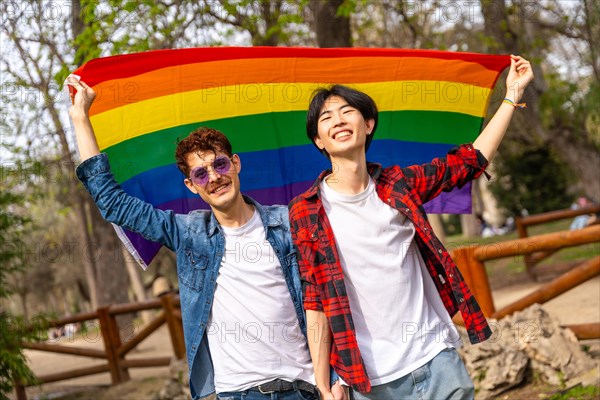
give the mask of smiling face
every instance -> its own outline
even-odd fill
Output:
[[[318,118],[318,133],[314,140],[318,148],[327,152],[332,159],[340,157],[351,159],[358,157],[364,156],[366,140],[367,136],[371,134],[374,124],[374,120],[365,120],[361,112],[356,108],[351,106],[344,98],[335,95],[328,97],[320,111]]]
[[[241,171],[241,163],[237,153],[230,157],[231,165],[228,171],[221,174],[214,169],[213,163],[216,157],[222,156],[229,157],[224,153],[216,153],[212,151],[205,151],[203,152],[194,152],[187,154],[186,161],[190,171],[194,171],[196,167],[204,167],[208,172],[208,180],[204,185],[193,181],[189,176],[183,181],[189,190],[198,195],[213,209],[226,212],[240,205],[243,201],[240,190],[239,172]]]

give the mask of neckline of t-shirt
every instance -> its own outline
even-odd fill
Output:
[[[228,236],[244,236],[256,229],[261,225],[259,214],[255,207],[252,217],[243,225],[239,227],[231,227],[221,226],[225,235]]]
[[[372,178],[370,176],[369,178],[367,186],[362,192],[355,194],[346,194],[338,192],[326,183],[327,177],[321,182],[321,189],[325,192],[326,196],[330,199],[347,203],[353,203],[361,201],[367,198],[374,192],[375,188],[375,184]]]

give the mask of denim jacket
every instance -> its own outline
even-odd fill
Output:
[[[186,215],[155,209],[152,205],[125,193],[113,178],[106,154],[100,154],[84,161],[77,167],[76,174],[92,197],[102,215],[107,221],[139,233],[147,239],[160,243],[175,252],[177,259],[177,268],[185,343],[189,370],[191,395],[195,399],[214,393],[214,372],[205,332],[214,296],[217,276],[224,252],[225,240],[221,227],[210,210],[195,210]],[[305,315],[302,306],[302,294],[296,254],[289,230],[288,210],[286,206],[262,206],[244,195],[244,200],[255,207],[259,213],[265,229],[267,238],[280,261],[286,281],[302,331],[306,337]],[[332,381],[337,380],[337,375],[333,374]]]

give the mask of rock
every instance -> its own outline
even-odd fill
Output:
[[[515,345],[525,352],[532,361],[531,366],[533,370],[538,372],[543,380],[555,386],[563,385],[566,381],[574,378],[588,371],[595,366],[593,359],[586,353],[582,351],[578,341],[573,332],[560,326],[559,322],[548,314],[538,303],[506,319],[511,325],[517,339]]]
[[[582,386],[600,386],[600,364],[597,364],[595,367],[584,373],[566,382],[566,386],[569,387],[581,385]]]
[[[184,359],[181,360],[173,359],[170,364],[169,373],[170,377],[178,382],[185,387],[189,387],[189,376],[188,372],[187,361]]]
[[[562,386],[593,369],[596,363],[589,355],[582,351],[575,335],[569,330],[561,327],[558,321],[550,316],[540,305],[536,304],[522,311],[498,321],[489,321],[495,334],[486,342],[473,346],[465,346],[459,351],[474,382],[478,398],[484,399],[495,398],[501,393],[522,383],[528,373],[538,375],[543,381],[556,386]]]
[[[172,359],[169,370],[169,377],[160,391],[157,400],[187,400],[191,399],[191,396],[189,388],[189,376],[187,363],[185,359],[182,360]]]
[[[511,388],[520,384],[523,380],[529,360],[527,356],[521,351],[510,348],[504,348],[500,343],[489,343],[491,344],[465,347],[461,352],[467,368],[474,382],[477,393],[477,397],[483,399],[494,398],[499,394]]]
[[[181,395],[182,393],[181,385],[175,381],[171,380],[169,380],[160,392],[158,397],[162,400],[173,399]]]

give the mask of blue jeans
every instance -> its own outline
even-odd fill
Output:
[[[268,394],[262,394],[261,392],[254,390],[245,390],[247,391],[235,392],[224,392],[217,394],[217,399],[220,400],[318,400],[318,397],[311,393],[301,390],[293,390],[281,392],[277,392]]]
[[[474,387],[472,381],[467,372],[463,363],[455,349],[449,348],[441,352],[425,365],[406,375],[394,381],[382,385],[372,386],[371,393],[360,393],[351,389],[351,400],[397,400],[412,399],[417,400],[474,399]]]

